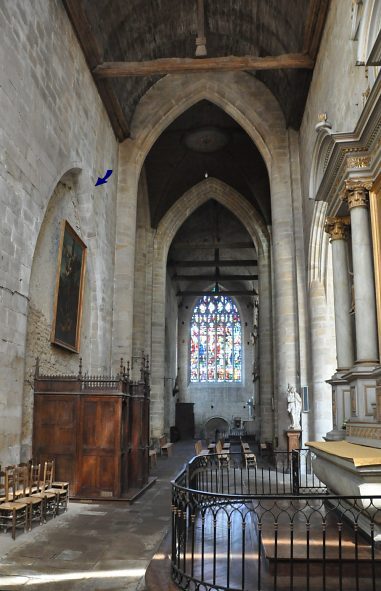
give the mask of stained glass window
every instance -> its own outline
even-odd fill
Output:
[[[191,382],[240,382],[242,370],[241,365],[241,323],[238,310],[232,299],[222,294],[216,295],[205,295],[199,299],[194,309],[191,324],[190,364]]]

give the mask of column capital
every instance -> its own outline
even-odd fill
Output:
[[[330,241],[339,240],[347,240],[348,236],[350,224],[350,216],[337,217],[333,217],[327,216],[324,230],[330,235]]]
[[[369,179],[349,179],[344,182],[344,187],[340,193],[340,197],[343,201],[347,202],[350,210],[356,207],[369,207],[369,191],[372,189],[373,181]]]

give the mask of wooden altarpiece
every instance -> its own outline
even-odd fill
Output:
[[[128,498],[131,492],[144,487],[148,481],[149,459],[149,418],[150,392],[148,359],[142,357],[141,378],[137,383],[130,380],[128,365],[126,372],[121,362],[121,372],[115,376],[83,376],[81,362],[78,376],[41,375],[37,363],[34,385],[33,457],[38,463],[54,457],[56,465],[56,480],[70,482],[70,493],[72,497],[113,499]]]

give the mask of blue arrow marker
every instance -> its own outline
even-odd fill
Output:
[[[105,174],[104,177],[98,177],[97,181],[95,185],[96,186],[98,186],[107,183],[108,178],[110,177],[113,171],[110,169],[108,169]]]

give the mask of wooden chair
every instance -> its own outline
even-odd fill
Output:
[[[6,533],[10,527],[12,531],[12,538],[15,539],[16,535],[16,527],[23,526],[25,532],[28,527],[28,519],[29,515],[28,506],[26,503],[16,501],[17,482],[14,467],[7,467],[4,472],[0,472],[0,477],[3,481],[4,493],[5,501],[0,504],[0,526]]]
[[[241,439],[241,443],[243,460],[245,463],[246,469],[252,468],[257,466],[256,456],[252,451],[248,443],[244,442]]]
[[[209,455],[209,450],[207,449],[203,449],[201,440],[198,440],[195,444],[195,452],[197,456],[200,456]]]
[[[17,495],[16,502],[26,504],[28,509],[28,529],[32,530],[32,521],[38,520],[40,524],[43,522],[43,499],[38,497],[31,496],[30,478],[29,467],[27,464],[22,464],[13,470],[15,470],[15,479],[17,487]]]
[[[43,480],[41,480],[41,464],[31,464],[30,471],[30,481],[31,497],[40,498],[43,500],[43,521],[46,522],[47,515],[52,515],[54,518],[57,514],[58,508],[58,495],[57,491],[49,490],[46,485],[46,471],[44,470]]]
[[[254,453],[250,452],[246,452],[244,456],[245,463],[246,467],[246,469],[252,468],[256,468],[257,465],[256,456]]]
[[[220,441],[217,441],[216,446],[216,452],[218,460],[219,465],[220,467],[224,467],[224,466],[228,467],[230,462],[230,451],[226,450],[223,450],[222,445]]]
[[[45,489],[47,492],[56,494],[57,500],[56,514],[58,514],[60,509],[67,511],[67,507],[69,495],[69,482],[59,481],[55,481],[54,477],[55,469],[55,464],[54,459],[44,462],[44,477]]]
[[[168,443],[167,441],[167,437],[164,435],[159,438],[160,453],[162,454],[160,455],[165,454],[169,457],[172,453],[172,449],[173,443]]]

